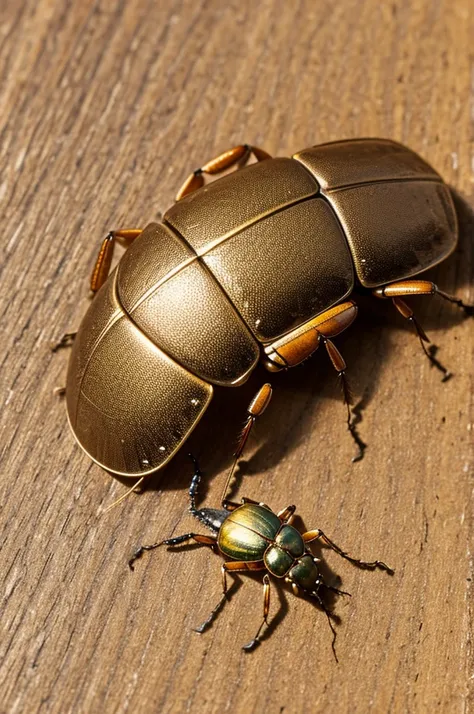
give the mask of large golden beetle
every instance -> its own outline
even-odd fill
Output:
[[[330,339],[347,327],[356,316],[357,308],[349,298],[356,284],[372,289],[378,297],[391,297],[399,311],[413,321],[421,338],[424,334],[400,296],[439,292],[431,282],[409,279],[446,258],[457,244],[457,223],[450,192],[438,174],[420,157],[402,145],[387,140],[363,139],[326,144],[299,152],[292,158],[271,158],[259,149],[243,146],[231,150],[192,174],[161,223],[152,223],[142,231],[116,231],[103,244],[93,277],[93,290],[101,286],[79,329],[70,361],[66,392],[69,421],[77,441],[91,458],[106,469],[125,476],[143,477],[167,463],[192,431],[211,400],[214,385],[240,386],[260,360],[272,371],[300,363],[324,342],[335,367],[342,375],[346,364]],[[253,150],[258,162],[204,186],[203,173],[216,173],[243,159]],[[119,235],[136,239],[106,281],[114,239]]]

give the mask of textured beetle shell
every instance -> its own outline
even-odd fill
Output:
[[[97,463],[115,473],[131,476],[146,475],[167,463],[197,423],[212,398],[212,384],[237,385],[246,380],[259,358],[262,345],[272,342],[348,297],[356,280],[368,288],[416,275],[442,260],[454,249],[457,238],[457,223],[450,192],[437,173],[416,154],[397,143],[377,138],[331,143],[302,151],[293,158],[265,160],[224,177],[183,198],[165,214],[163,224],[150,224],[129,249],[116,270],[96,296],[80,328],[71,356],[66,393],[69,420],[78,442]]]
[[[275,576],[280,578],[286,575],[295,561],[291,555],[282,549],[275,545],[269,546],[264,555],[264,563],[269,572]]]
[[[125,254],[118,267],[117,296],[124,310],[144,333],[165,352],[191,372],[212,383],[230,385],[242,381],[255,366],[259,358],[259,347],[233,306],[205,266],[183,240],[161,224],[150,224]]]
[[[156,463],[164,463],[170,459],[202,415],[212,396],[212,386],[195,376],[171,359],[140,331],[124,312],[116,296],[116,271],[95,297],[76,338],[69,365],[66,395],[69,420],[73,431],[84,450],[100,465],[124,475],[149,473],[156,469]]]
[[[406,279],[436,265],[454,250],[457,240],[457,218],[449,189],[436,172],[414,152],[393,141],[376,139],[360,139],[331,143],[305,150],[295,155],[317,179],[321,187],[321,192],[333,208],[344,230],[352,255],[358,278],[364,287],[374,288],[396,280]]]
[[[257,561],[262,560],[266,549],[274,539],[282,523],[276,514],[266,507],[255,504],[244,504],[231,513],[221,526],[218,537],[218,547],[226,555],[238,561]]]
[[[275,159],[248,167],[221,179],[181,200],[165,214],[164,219],[188,241],[225,291],[256,338],[263,343],[274,340],[343,299],[351,292],[354,282],[352,261],[346,241],[334,213],[324,200],[315,197],[319,190],[318,184],[299,163],[291,159]],[[217,214],[215,223],[207,220],[213,211]]]
[[[311,591],[315,586],[319,578],[319,571],[312,555],[308,553],[304,555],[291,568],[288,575],[299,585],[304,589]]]

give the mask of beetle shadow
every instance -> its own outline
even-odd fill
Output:
[[[264,382],[271,381],[274,392],[270,406],[263,417],[257,423],[251,437],[255,450],[248,460],[240,460],[232,490],[235,495],[242,478],[271,470],[306,439],[314,413],[314,406],[320,399],[333,399],[340,414],[340,439],[349,438],[345,422],[346,417],[338,378],[324,350],[320,349],[307,362],[284,373],[270,374],[259,365],[245,385],[236,389],[215,387],[213,399],[205,415],[184,446],[168,465],[147,480],[146,490],[187,489],[193,471],[186,453],[191,452],[197,457],[206,476],[200,487],[199,501],[205,498],[208,479],[222,473],[230,466],[231,456],[237,444],[249,402]],[[363,293],[355,296],[359,309],[356,324],[337,337],[337,344],[348,366],[347,374],[354,397],[353,412],[361,437],[370,443],[363,431],[363,412],[376,396],[380,371],[387,357],[393,350],[391,335],[394,330],[403,330],[409,339],[417,340],[411,324],[399,315],[388,300],[380,300]],[[457,250],[439,265],[423,274],[423,278],[431,280],[447,291],[470,287],[474,284],[474,212],[462,195],[451,188],[459,222],[459,240]],[[467,319],[462,310],[436,296],[413,301],[417,318],[428,334],[455,326]],[[413,358],[426,359],[420,350]],[[129,486],[131,481],[124,479],[123,483]],[[456,365],[451,365],[455,377]],[[439,356],[442,361],[442,343]]]

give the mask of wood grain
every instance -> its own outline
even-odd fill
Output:
[[[474,464],[473,323],[437,299],[420,299],[416,307],[422,324],[440,347],[438,355],[455,373],[445,385],[429,366],[410,331],[388,305],[361,300],[359,321],[336,342],[346,358],[355,395],[365,403],[359,432],[369,445],[363,462],[351,465],[353,447],[347,435],[337,382],[322,353],[291,373],[274,377],[275,398],[258,427],[240,472],[244,479],[240,494],[264,499],[277,509],[294,502],[307,528],[320,527],[354,555],[383,558],[396,569],[396,576],[359,572],[330,552],[324,558],[353,598],[337,599],[339,666],[333,659],[325,616],[308,602],[272,588],[272,633],[251,656],[240,649],[255,632],[261,613],[261,579],[245,576],[211,630],[200,636],[191,630],[205,618],[220,594],[219,559],[204,549],[155,553],[129,572],[125,561],[137,544],[190,530],[186,493],[191,468],[183,453],[146,490],[104,515],[104,510],[125,488],[89,462],[74,443],[53,388],[64,383],[67,353],[51,355],[48,343],[77,325],[87,306],[87,280],[100,239],[110,227],[144,225],[166,209],[189,170],[243,140],[285,155],[320,141],[363,135],[387,136],[406,143],[433,164],[457,192],[462,231],[459,251],[431,274],[441,287],[473,302],[474,113],[473,4],[468,0],[361,1],[193,0],[65,3],[61,0],[6,0],[0,7],[1,160],[0,183],[2,225],[1,292],[1,573],[4,591],[1,616],[1,713],[189,712],[464,712],[473,710],[472,605],[472,480]],[[243,389],[220,394],[189,443],[209,477],[205,503],[216,504],[247,400],[262,379],[261,372]]]

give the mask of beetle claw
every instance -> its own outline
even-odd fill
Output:
[[[251,651],[257,647],[260,643],[260,640],[257,638],[253,638],[250,642],[243,646],[242,645],[242,649],[245,651]]]

